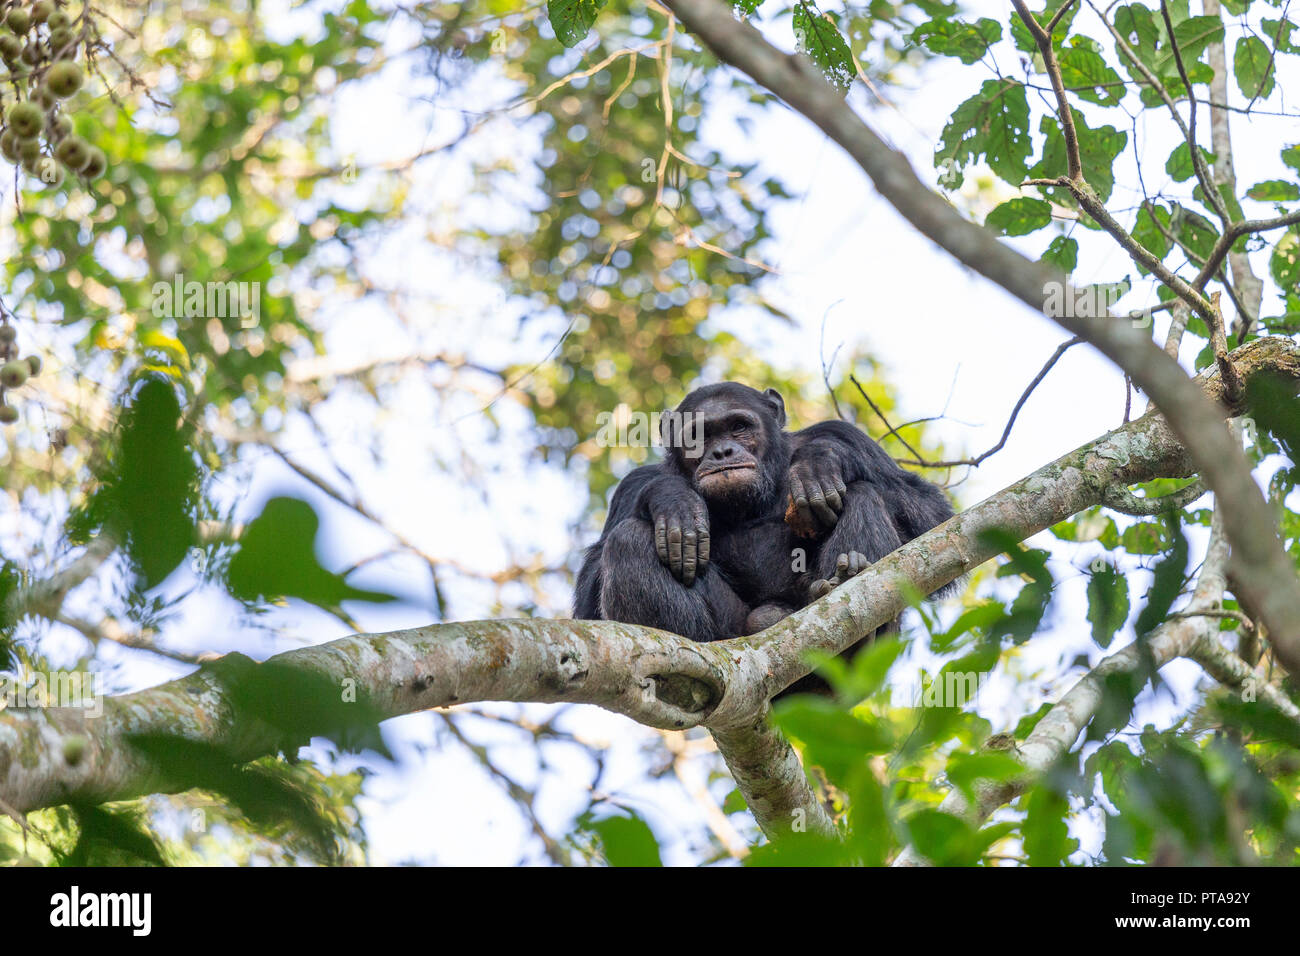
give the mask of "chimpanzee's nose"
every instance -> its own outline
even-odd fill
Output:
[[[724,460],[731,457],[735,454],[736,448],[733,443],[728,442],[714,446],[710,453],[710,457],[715,460]]]

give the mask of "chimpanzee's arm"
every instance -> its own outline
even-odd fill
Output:
[[[660,464],[639,467],[627,475],[616,487],[601,538],[586,551],[575,589],[574,617],[578,619],[600,619],[599,597],[601,590],[601,554],[611,533],[624,521],[634,518],[648,522],[654,530],[655,549],[660,560],[683,585],[690,586],[708,563],[710,551],[710,534],[707,506],[685,478]]]
[[[953,512],[946,498],[938,488],[921,477],[903,470],[892,458],[861,430],[844,421],[830,421],[813,425],[794,434],[790,474],[792,498],[799,525],[820,531],[834,527],[843,511],[845,490],[849,484],[858,481],[870,482],[896,528],[901,541],[906,542],[952,517]]]

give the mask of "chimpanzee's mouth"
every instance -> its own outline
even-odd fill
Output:
[[[743,463],[726,464],[722,464],[700,469],[698,473],[698,478],[703,478],[710,477],[731,471],[742,470],[752,470],[756,468],[755,464],[751,462],[741,462]]]

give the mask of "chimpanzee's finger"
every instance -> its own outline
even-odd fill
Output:
[[[849,576],[855,576],[863,572],[871,564],[862,552],[850,551],[848,557],[848,566]]]
[[[683,575],[683,557],[682,530],[675,517],[668,528],[667,536],[669,559],[669,568],[674,577],[680,581]]]
[[[710,558],[711,539],[707,519],[703,519],[697,516],[698,548],[697,560],[698,566],[698,573],[702,573]]]
[[[845,492],[837,476],[833,476],[829,479],[823,479],[822,484],[823,492],[827,505],[833,510],[837,517],[842,512],[843,506],[842,494]]]
[[[810,600],[816,600],[828,594],[834,589],[835,585],[833,581],[825,579],[819,579],[809,584],[809,594]]]
[[[809,482],[809,495],[808,500],[812,510],[816,515],[821,524],[827,527],[833,527],[838,519],[838,513],[827,502],[824,489],[821,483],[814,480]]]
[[[808,493],[801,478],[792,472],[790,479],[790,493],[799,516],[806,525],[814,526],[812,510],[809,503]]]
[[[682,548],[682,572],[681,581],[687,588],[693,584],[696,576],[697,562],[698,534],[693,527],[688,527],[683,531]]]
[[[664,515],[660,515],[655,518],[654,528],[656,551],[661,563],[668,566],[670,558],[668,549],[666,519]]]
[[[842,582],[849,577],[849,554],[842,553],[837,557],[836,566],[836,572],[835,576]]]

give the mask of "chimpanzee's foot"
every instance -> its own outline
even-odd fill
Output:
[[[775,624],[792,613],[794,609],[786,605],[775,603],[770,603],[757,606],[749,613],[746,619],[744,633],[748,635],[757,633]]]
[[[861,552],[851,551],[847,553],[841,553],[837,558],[835,575],[828,579],[819,579],[812,582],[809,586],[809,597],[810,601],[819,599],[829,593],[836,587],[865,570],[871,563]]]

